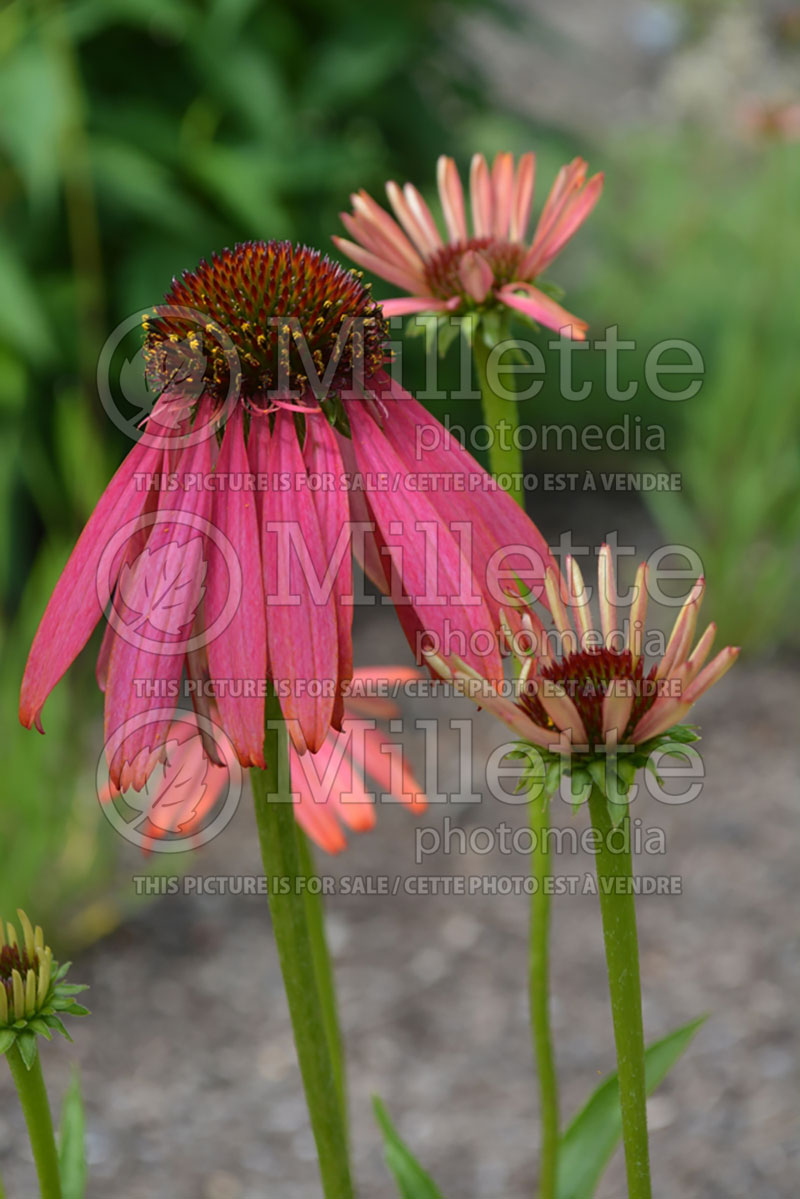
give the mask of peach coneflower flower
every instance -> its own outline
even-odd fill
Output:
[[[512,308],[538,323],[583,340],[588,325],[565,310],[541,285],[540,277],[593,209],[603,188],[601,173],[586,181],[587,163],[578,157],[560,170],[548,196],[531,240],[526,239],[534,188],[535,158],[532,152],[522,155],[515,169],[512,153],[498,153],[490,170],[483,155],[477,154],[472,159],[469,184],[471,220],[468,224],[462,185],[454,160],[443,156],[438,159],[438,189],[446,227],[444,239],[424,199],[412,184],[387,183],[387,194],[395,220],[363,190],[351,196],[353,211],[340,216],[352,239],[333,237],[336,247],[364,268],[410,293],[408,297],[382,301],[387,316],[421,312],[460,313],[473,312],[498,305]]]
[[[314,250],[284,242],[255,242],[237,246],[184,274],[145,323],[148,379],[159,396],[139,439],[98,502],[54,590],[34,639],[22,684],[19,718],[41,730],[42,705],[106,612],[108,621],[96,672],[105,696],[105,726],[111,783],[140,790],[161,754],[172,721],[165,699],[176,705],[183,674],[199,714],[213,692],[222,725],[243,765],[263,766],[266,679],[275,685],[296,751],[320,752],[331,728],[341,727],[343,691],[352,674],[353,549],[392,598],[412,646],[425,629],[448,641],[456,629],[466,637],[468,661],[490,677],[501,677],[500,650],[492,635],[498,624],[501,572],[489,524],[500,524],[514,543],[527,549],[527,570],[542,579],[549,553],[540,534],[514,503],[452,438],[424,462],[417,445],[418,427],[433,420],[385,371],[387,323],[359,278]],[[420,476],[433,466],[447,478],[434,489]]]
[[[648,567],[642,563],[637,574],[627,636],[617,626],[613,561],[608,545],[601,547],[597,576],[601,629],[592,628],[587,592],[576,560],[567,558],[567,580],[552,568],[547,571],[546,592],[561,652],[551,656],[544,626],[533,611],[525,612],[522,634],[506,634],[520,666],[513,699],[456,656],[447,661],[434,655],[436,672],[456,682],[471,698],[501,719],[522,740],[556,754],[590,754],[619,746],[637,747],[663,735],[683,720],[696,701],[727,672],[738,656],[738,648],[726,647],[707,663],[717,626],[711,623],[692,649],[705,582],[698,579],[681,609],[661,659],[646,674],[642,649],[647,600]]]

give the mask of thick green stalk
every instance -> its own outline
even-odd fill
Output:
[[[508,474],[511,478],[511,485],[505,488],[524,509],[524,490],[521,485],[522,471],[522,457],[515,435],[519,422],[517,403],[499,394],[497,389],[496,366],[490,368],[489,359],[492,347],[486,345],[481,326],[477,323],[472,338],[472,351],[482,397],[482,409],[485,422],[494,432],[489,444],[488,454],[490,471],[496,477]]]
[[[290,791],[287,732],[276,701],[270,697],[265,742],[267,769],[250,771],[260,847],[266,877],[273,926],[295,1038],[297,1054],[318,1155],[325,1199],[352,1199],[353,1194],[341,1087],[331,1043],[330,1022],[326,1015],[319,980],[319,946],[315,952],[316,933],[312,933],[306,883]]]
[[[589,799],[589,810],[599,845],[596,856],[596,866],[616,1049],[628,1192],[629,1199],[652,1199],[646,1109],[645,1060],[640,977],[632,862],[627,813],[615,830],[608,812],[606,797],[594,786]],[[609,845],[611,830],[615,833]]]
[[[41,1199],[61,1199],[62,1195],[57,1150],[50,1108],[37,1046],[31,1069],[27,1068],[15,1043],[7,1052],[6,1056],[18,1093],[26,1123],[39,1182]]]
[[[555,1199],[556,1192],[559,1138],[558,1089],[550,1024],[549,995],[549,944],[551,899],[547,884],[550,874],[550,846],[548,836],[548,802],[541,794],[529,800],[531,830],[535,843],[531,857],[531,872],[535,885],[531,898],[529,956],[529,989],[531,1028],[539,1082],[541,1139],[539,1174],[539,1199]]]

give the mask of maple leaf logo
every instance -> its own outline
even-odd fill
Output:
[[[192,623],[205,593],[204,582],[208,565],[203,555],[203,538],[199,534],[185,543],[171,541],[152,549],[147,545],[132,562],[123,566],[118,583],[118,594],[128,609],[138,618],[127,626],[132,632],[140,629],[147,622],[161,633],[175,635]]]

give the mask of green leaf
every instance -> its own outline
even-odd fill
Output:
[[[37,1042],[35,1033],[26,1029],[18,1034],[16,1038],[17,1047],[24,1064],[29,1071],[32,1068],[37,1054]]]
[[[562,1135],[559,1161],[557,1199],[588,1199],[593,1194],[602,1173],[621,1138],[622,1128],[617,1075],[615,1071],[606,1077]],[[648,1047],[645,1052],[646,1082],[648,1094],[652,1093],[688,1046],[696,1032],[707,1017],[703,1016],[684,1025]]]
[[[63,1099],[60,1124],[59,1151],[59,1169],[61,1178],[63,1199],[84,1199],[87,1177],[85,1150],[85,1115],[78,1072],[73,1070],[72,1079]]]
[[[378,1097],[373,1097],[374,1114],[383,1134],[385,1162],[397,1185],[402,1199],[442,1199],[441,1192],[427,1173],[419,1164],[399,1136],[393,1125],[386,1109]]]
[[[17,1034],[11,1029],[2,1029],[0,1032],[0,1054],[5,1054],[10,1047],[14,1044]]]

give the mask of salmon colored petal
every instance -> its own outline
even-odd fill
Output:
[[[331,724],[338,671],[338,648],[336,612],[329,583],[319,520],[309,496],[306,471],[291,414],[279,410],[276,414],[268,456],[269,474],[275,485],[264,508],[265,521],[262,532],[263,560],[267,609],[268,652],[273,679],[286,687],[280,698],[282,710],[298,750],[319,751]]]
[[[500,301],[532,318],[536,322],[576,340],[585,340],[588,324],[571,314],[543,291],[524,281],[515,281],[500,288],[495,294]]]
[[[535,157],[533,153],[529,152],[521,156],[517,169],[509,234],[511,241],[523,241],[526,235],[530,214],[534,190],[535,168]]]
[[[243,765],[264,767],[264,726],[265,712],[264,685],[267,675],[267,637],[264,592],[257,582],[262,578],[259,525],[254,492],[244,488],[243,482],[251,473],[244,439],[243,409],[238,404],[227,422],[215,474],[227,485],[213,494],[212,521],[230,548],[235,559],[231,564],[213,545],[209,551],[213,556],[205,604],[206,612],[215,615],[232,604],[231,588],[237,585],[236,569],[238,565],[240,594],[229,623],[207,646],[209,672],[216,684],[215,691],[221,719]]]
[[[484,156],[480,154],[475,154],[471,162],[470,175],[470,196],[473,230],[476,237],[491,237],[493,224],[493,209],[491,180],[489,170]]]
[[[345,238],[334,236],[332,239],[339,250],[368,271],[406,290],[417,291],[424,282],[421,276],[406,268],[398,266],[395,262],[379,255]]]
[[[42,731],[40,714],[47,696],[83,648],[102,615],[98,592],[97,570],[107,545],[116,532],[143,512],[148,498],[148,487],[137,488],[136,477],[157,474],[161,471],[162,450],[137,444],[122,463],[98,502],[64,568],[44,612],[30,650],[22,682],[20,700],[20,720],[28,729],[34,724]]]
[[[459,173],[453,160],[445,156],[440,156],[437,162],[437,180],[440,199],[450,240],[454,242],[467,240],[468,235],[465,212],[463,189]]]
[[[348,719],[346,723],[347,732],[352,733],[352,755],[367,775],[374,780],[381,792],[391,796],[396,801],[408,805],[414,812],[422,812],[427,806],[427,798],[423,787],[419,783],[407,762],[404,748],[391,736],[374,727],[367,721],[352,721]]]
[[[495,237],[504,240],[508,238],[514,198],[514,164],[513,155],[509,152],[500,152],[496,155],[492,170],[492,188],[494,201],[493,222],[493,232]]]

